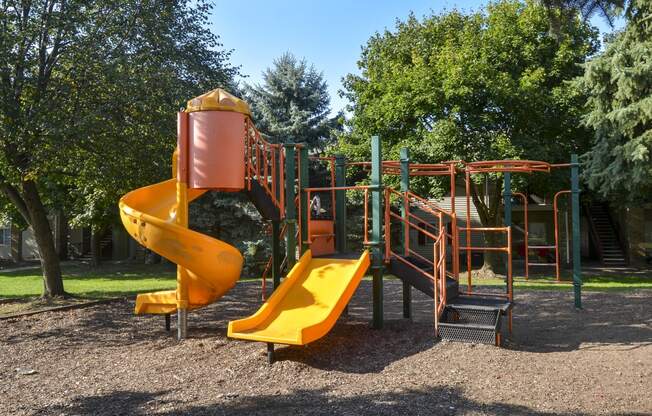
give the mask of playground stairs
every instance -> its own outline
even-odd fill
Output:
[[[627,265],[626,256],[618,237],[617,232],[607,206],[603,203],[594,203],[589,206],[588,211],[592,225],[591,230],[597,243],[601,262],[604,266],[611,267],[622,267]]]
[[[448,300],[439,322],[439,335],[441,339],[460,342],[489,344],[498,346],[502,345],[502,321],[512,307],[511,302],[502,299],[479,296],[458,295],[457,297]]]
[[[439,337],[443,340],[472,343],[490,344],[500,346],[502,342],[502,322],[514,305],[506,299],[475,295],[465,295],[460,293],[458,281],[448,276],[446,282],[446,294],[447,302],[439,321]],[[394,275],[431,298],[434,296],[434,287],[432,275],[432,266],[420,259],[410,256],[400,259],[393,257],[390,261],[389,268]],[[420,270],[411,265],[417,266]]]
[[[272,220],[276,221],[280,220],[280,212],[278,207],[274,203],[271,197],[263,186],[256,180],[250,180],[251,185],[250,190],[247,190],[246,193],[249,199],[254,205],[265,220]]]
[[[394,257],[391,258],[389,267],[394,275],[431,298],[434,296],[434,286],[432,278],[433,266],[420,259],[410,256],[408,257],[403,257],[404,262]],[[447,276],[446,285],[447,295],[449,299],[458,296],[458,282]],[[418,271],[413,265],[418,267],[424,272]],[[427,273],[431,276],[426,276],[423,272]],[[406,265],[406,261],[410,263]]]

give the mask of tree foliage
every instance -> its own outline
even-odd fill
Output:
[[[589,138],[588,131],[580,125],[583,98],[576,87],[566,82],[582,73],[579,64],[597,49],[596,30],[578,20],[564,21],[565,38],[558,40],[549,35],[549,18],[545,9],[537,4],[509,0],[490,4],[486,10],[469,14],[453,11],[419,20],[413,16],[397,23],[396,30],[374,35],[364,47],[359,64],[361,75],[348,75],[345,80],[345,94],[352,103],[353,116],[348,123],[349,131],[341,136],[340,151],[359,159],[368,159],[369,137],[374,134],[381,135],[386,159],[398,159],[400,147],[409,147],[416,161],[427,162],[462,159],[467,161],[511,158],[556,161],[568,161],[570,152],[585,151]],[[499,213],[501,181],[495,177],[490,180],[489,193],[484,195],[483,187],[473,186],[473,200],[484,225],[496,225]],[[431,182],[422,192],[431,193]]]
[[[622,10],[626,2],[625,0],[539,0],[539,3],[545,7],[548,12],[550,24],[550,33],[559,38],[563,35],[562,30],[562,22],[565,20],[571,20],[576,19],[578,14],[586,21],[594,16],[598,16],[607,22],[609,26],[613,28],[615,19]]]
[[[306,143],[310,149],[320,150],[330,143],[332,130],[337,127],[337,118],[330,118],[330,100],[323,74],[307,63],[305,59],[299,60],[290,53],[286,53],[273,62],[273,66],[263,72],[263,85],[246,86],[246,96],[252,108],[257,128],[270,139],[277,142],[297,142]]]
[[[652,22],[652,5],[647,1],[632,1],[626,12],[627,25],[621,33],[616,34],[606,46],[604,52],[586,64],[585,74],[578,80],[579,85],[587,91],[589,112],[584,119],[585,124],[595,130],[594,146],[584,155],[585,176],[590,187],[605,197],[622,201],[649,201],[652,190]]]
[[[237,70],[228,64],[229,53],[222,51],[216,37],[206,28],[210,7],[206,2],[125,0],[101,1],[48,0],[39,2],[0,1],[0,16],[0,190],[34,230],[44,272],[46,295],[63,295],[61,275],[47,218],[48,209],[66,206],[79,224],[92,225],[103,224],[115,217],[117,196],[129,189],[166,176],[169,172],[169,158],[174,145],[175,120],[171,113],[187,98],[203,90],[230,83]]]

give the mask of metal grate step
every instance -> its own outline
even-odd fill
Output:
[[[500,345],[500,335],[501,314],[500,310],[496,309],[491,310],[474,308],[468,306],[462,307],[455,307],[447,306],[444,310],[439,325],[439,335],[441,339],[451,341],[473,343],[479,343],[495,345]]]

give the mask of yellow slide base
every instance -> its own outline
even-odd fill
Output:
[[[334,259],[323,258],[313,259],[310,251],[307,251],[292,269],[282,283],[255,314],[246,318],[230,322],[228,326],[228,337],[239,339],[293,345],[305,345],[322,337],[330,331],[350,299],[370,264],[370,255],[366,250],[358,260]]]

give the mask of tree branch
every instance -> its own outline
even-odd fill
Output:
[[[0,190],[13,204],[28,224],[31,224],[31,217],[27,208],[26,204],[24,200],[21,196],[18,190],[13,186],[0,178]]]

